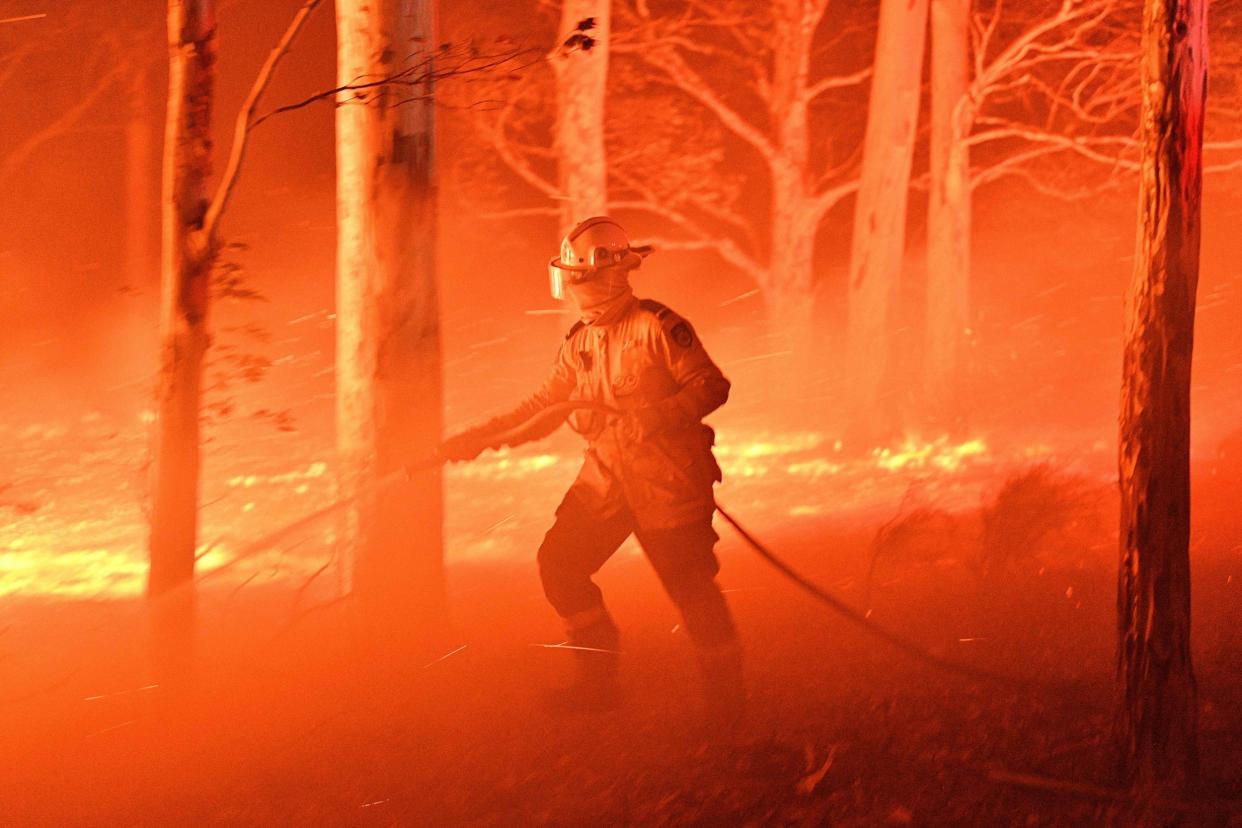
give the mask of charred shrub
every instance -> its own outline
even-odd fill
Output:
[[[986,580],[999,577],[1012,567],[1044,558],[1060,565],[1071,563],[1084,566],[1090,551],[1098,547],[1103,531],[1102,497],[1099,489],[1081,477],[1063,472],[1044,462],[1020,471],[1007,479],[990,502],[980,508],[980,548],[976,565],[980,576]]]
[[[1057,569],[1081,569],[1110,558],[1115,542],[1116,503],[1114,490],[1045,463],[1020,469],[1006,477],[998,489],[975,510],[954,512],[924,504],[912,506],[909,493],[895,517],[879,528],[871,545],[867,587],[868,601],[881,567],[919,565],[964,566],[989,583],[1020,567],[1048,566]]]
[[[881,564],[895,566],[918,564],[929,565],[950,565],[959,563],[977,547],[977,530],[970,516],[951,513],[943,509],[927,505],[909,506],[911,498],[908,493],[897,515],[878,529],[870,548],[870,557],[866,587],[866,600],[869,605]]]

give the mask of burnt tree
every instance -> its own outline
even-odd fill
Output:
[[[208,190],[212,156],[211,117],[216,75],[217,36],[214,0],[169,0],[168,13],[170,59],[164,159],[163,250],[160,321],[161,348],[148,589],[154,596],[192,580],[197,532],[199,458],[199,423],[203,361],[209,342],[207,320],[213,245],[202,235],[209,201]]]
[[[1118,594],[1119,626],[1118,671],[1121,698],[1118,720],[1123,762],[1128,779],[1139,788],[1184,787],[1197,771],[1197,700],[1190,646],[1190,480],[1189,457],[1191,367],[1199,259],[1203,131],[1207,73],[1206,0],[1147,0],[1143,17],[1141,186],[1136,265],[1128,300],[1120,421],[1121,553]]]
[[[256,108],[275,71],[320,0],[307,0],[262,66],[235,121],[233,141],[226,167],[213,193],[208,190],[213,154],[210,127],[216,72],[217,39],[214,0],[168,0],[169,88],[165,130],[163,181],[163,235],[161,277],[160,348],[152,512],[149,542],[148,594],[188,593],[195,566],[200,458],[200,417],[204,357],[210,342],[208,319],[212,276],[220,248],[219,227],[243,166]]]

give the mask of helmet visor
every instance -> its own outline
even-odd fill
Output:
[[[583,281],[591,277],[593,270],[585,268],[578,269],[564,265],[559,257],[551,260],[548,266],[550,293],[555,300],[564,300],[567,295],[567,285]]]
[[[558,259],[554,258],[549,263],[548,267],[550,291],[552,298],[559,301],[565,299],[565,277],[563,271],[558,265]]]

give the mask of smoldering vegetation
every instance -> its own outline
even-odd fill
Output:
[[[975,509],[955,512],[932,505],[910,505],[917,489],[907,492],[898,514],[879,528],[871,544],[868,583],[869,595],[879,572],[891,567],[928,566],[961,566],[979,579],[982,588],[1015,575],[1017,570],[1042,570],[1106,572],[1115,565],[1117,494],[1115,486],[1063,470],[1048,461],[1012,471],[983,496],[984,501]]]

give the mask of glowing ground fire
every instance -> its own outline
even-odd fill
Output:
[[[759,434],[747,441],[724,436],[717,450],[726,480],[723,495],[746,506],[753,520],[778,522],[784,518],[822,518],[838,512],[886,508],[911,485],[933,485],[941,503],[972,504],[1003,457],[991,454],[984,440],[921,442],[909,439],[896,449],[878,449],[863,457],[844,457],[836,440],[813,432]],[[108,505],[87,515],[66,515],[60,509],[36,509],[0,527],[0,545],[10,551],[0,558],[0,597],[99,599],[134,598],[142,593],[146,573],[145,542],[132,493],[107,489],[112,481],[85,475],[62,483],[92,490],[87,502]],[[539,445],[530,450],[492,452],[474,463],[450,468],[446,476],[448,516],[446,553],[449,561],[525,559],[532,555],[549,508],[557,502],[558,490],[575,472],[581,459],[573,451],[555,452]],[[229,475],[203,510],[204,527],[197,565],[200,579],[233,560],[235,550],[266,532],[332,502],[336,487],[328,460],[312,460],[288,471]],[[268,553],[246,559],[216,582],[230,588],[255,580],[297,582],[313,575],[332,555],[334,521],[327,519]],[[55,486],[44,493],[55,501]]]

